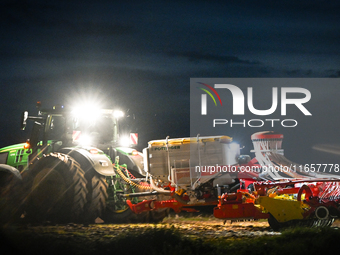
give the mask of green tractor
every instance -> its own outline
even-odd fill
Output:
[[[152,194],[148,185],[145,181],[146,174],[143,168],[143,157],[141,153],[130,147],[119,147],[122,136],[120,120],[123,114],[119,111],[89,107],[85,106],[68,110],[61,106],[43,110],[38,103],[38,116],[29,116],[27,110],[22,114],[21,129],[25,130],[26,122],[30,120],[34,122],[29,140],[25,143],[10,146],[0,149],[0,169],[1,187],[0,210],[3,217],[3,221],[7,222],[23,216],[29,222],[56,222],[60,223],[75,222],[92,223],[99,217],[106,222],[135,222],[158,221],[162,219],[167,215],[167,211],[150,212],[135,214],[126,203],[127,198],[133,203],[137,203],[143,200],[143,196],[133,194]]]

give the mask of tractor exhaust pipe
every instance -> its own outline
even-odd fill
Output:
[[[324,220],[329,218],[329,210],[324,206],[320,206],[316,208],[315,213],[316,217],[320,220]]]

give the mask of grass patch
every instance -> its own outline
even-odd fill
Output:
[[[247,255],[251,254],[253,255],[260,254],[258,255],[273,254],[281,255],[310,254],[323,254],[329,250],[334,249],[340,237],[340,229],[329,228],[301,228],[289,229],[276,236],[265,236],[254,238],[248,238],[233,240],[222,240],[224,239],[210,240],[208,243],[213,246],[216,254],[242,254]]]

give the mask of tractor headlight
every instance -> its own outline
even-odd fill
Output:
[[[122,136],[119,140],[120,145],[124,147],[129,147],[130,145],[130,140],[128,136]]]
[[[81,135],[78,140],[78,144],[84,146],[90,146],[92,142],[92,139],[90,135],[82,134]]]
[[[124,117],[124,112],[120,110],[116,110],[113,112],[113,116],[118,119],[119,118]]]
[[[100,113],[100,106],[94,103],[88,102],[87,103],[83,103],[73,107],[72,114],[74,117],[85,120],[93,121],[97,119],[99,117]]]

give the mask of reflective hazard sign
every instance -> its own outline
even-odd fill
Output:
[[[135,145],[139,144],[138,143],[138,133],[130,133],[130,144]]]

